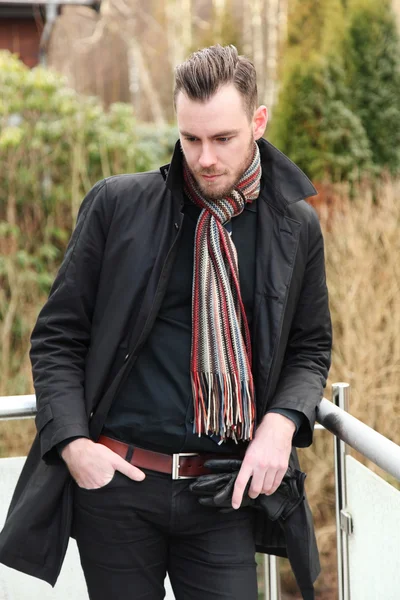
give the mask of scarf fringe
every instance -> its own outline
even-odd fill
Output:
[[[239,381],[235,373],[226,374],[195,372],[192,375],[192,387],[194,398],[195,414],[193,431],[200,437],[202,434],[215,435],[223,441],[230,438],[237,442],[238,440],[247,441],[253,439],[255,416],[253,383],[252,378],[245,381]]]

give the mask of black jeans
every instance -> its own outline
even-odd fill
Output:
[[[242,509],[224,514],[210,508],[202,507],[188,489],[191,480],[173,481],[169,475],[146,470],[146,479],[141,482],[134,482],[117,471],[111,483],[97,490],[84,490],[75,485],[73,534],[77,542],[88,589],[91,600],[160,600],[164,598],[164,579],[167,571],[177,600],[257,600],[257,588],[253,514],[251,509]]]

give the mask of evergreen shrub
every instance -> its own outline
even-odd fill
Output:
[[[389,0],[349,0],[345,3],[338,0],[308,1],[298,0],[289,25],[288,45],[282,65],[282,85],[277,105],[274,109],[270,135],[271,141],[292,158],[313,180],[327,182],[354,181],[366,174],[378,176],[388,170],[392,176],[400,170],[400,46],[396,23]]]
[[[350,107],[359,117],[369,139],[373,162],[378,171],[387,170],[393,175],[398,173],[400,168],[400,51],[399,36],[391,4],[388,0],[384,0],[378,3],[374,0],[351,0],[348,13],[348,29],[346,42],[344,46],[344,58],[346,66],[348,87],[350,91]]]
[[[60,76],[42,67],[29,70],[14,56],[7,52],[0,52],[0,59],[0,216],[0,395],[26,393],[30,379],[27,355],[29,334],[38,312],[45,299],[66,246],[82,199],[97,180],[115,174],[147,170],[168,162],[177,136],[176,128],[171,126],[163,128],[140,125],[136,122],[132,106],[120,103],[114,104],[106,112],[97,99],[81,96],[69,88]]]
[[[280,97],[272,122],[270,136],[271,140],[301,168],[312,180],[337,182],[348,180],[354,181],[369,166],[371,154],[368,140],[360,119],[349,107],[348,95],[344,82],[344,71],[337,65],[330,64],[324,57],[315,57],[305,62],[294,62],[291,69],[287,71]]]

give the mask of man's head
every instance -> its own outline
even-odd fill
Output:
[[[239,56],[234,46],[222,47],[218,45],[194,53],[175,70],[175,85],[174,99],[182,149],[188,165],[204,195],[211,199],[216,199],[229,194],[251,162],[254,149],[254,141],[263,135],[267,121],[267,111],[265,106],[257,107],[257,95],[256,74],[253,64],[247,58]]]

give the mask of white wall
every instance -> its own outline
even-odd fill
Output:
[[[400,596],[400,492],[351,456],[346,456],[347,495],[347,511],[352,515],[354,532],[349,536],[349,564],[351,600],[399,600]]]

